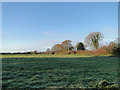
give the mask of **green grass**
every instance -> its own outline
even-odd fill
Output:
[[[96,84],[105,79],[111,83],[118,84],[118,58],[116,57],[90,57],[72,58],[55,58],[50,57],[52,58],[3,58],[2,61],[3,62],[2,66],[3,72],[2,70],[3,80],[3,89],[8,88],[61,88],[59,87],[66,88],[70,88],[74,87],[79,88],[94,88]]]
[[[0,57],[5,58],[19,58],[23,57],[21,58],[25,57],[24,58],[37,57],[42,57],[40,58],[47,57],[59,57],[57,58],[61,57],[59,58],[64,57],[73,57],[71,58],[76,57],[74,58],[79,57],[91,57],[93,55],[82,55],[76,54],[62,55],[57,55],[43,54],[18,54],[14,55],[0,55]],[[101,55],[104,56],[111,56],[109,55]]]

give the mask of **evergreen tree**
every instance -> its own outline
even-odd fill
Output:
[[[82,42],[80,42],[79,44],[78,42],[77,49],[78,50],[85,50],[85,48]]]

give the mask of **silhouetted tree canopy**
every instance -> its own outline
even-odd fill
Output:
[[[76,47],[77,47],[77,50],[85,50],[85,48],[82,42],[79,42]]]

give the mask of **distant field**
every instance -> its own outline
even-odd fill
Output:
[[[81,55],[77,54],[63,55],[56,55],[42,54],[18,54],[14,55],[0,55],[0,57],[5,58],[18,58],[22,57],[23,58],[36,57],[61,57],[59,58],[64,57],[92,57],[92,55]],[[104,56],[111,56],[109,55],[101,55]]]
[[[61,88],[59,87],[66,88],[75,88],[73,87],[80,88],[94,88],[96,84],[105,79],[111,83],[115,84],[116,86],[118,83],[118,58],[116,57],[90,57],[72,58],[56,58],[50,57],[52,58],[3,58],[2,61],[3,62],[2,66],[3,72],[2,70],[3,80],[3,89],[8,88],[51,88]]]

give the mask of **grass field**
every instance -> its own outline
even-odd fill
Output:
[[[67,57],[66,58],[70,57],[74,58],[73,57],[77,58],[75,57],[92,57],[92,55],[83,55],[75,54],[61,55],[57,55],[43,54],[17,54],[13,55],[0,55],[0,57],[5,58],[22,58],[20,57],[25,58],[36,57],[34,58],[38,57],[42,57],[40,58],[47,57],[59,57],[57,58],[65,57],[63,58]],[[101,55],[104,56],[112,56],[110,55]]]
[[[57,58],[53,57],[49,58],[50,57],[38,58],[37,57],[31,58],[15,58],[16,56],[13,58],[8,58],[6,57],[2,59],[2,71],[3,75],[2,79],[3,81],[2,86],[3,84],[3,89],[8,88],[75,88],[93,88],[101,81],[106,79],[109,82],[116,85],[118,84],[118,58],[116,57],[87,57],[69,58]]]

